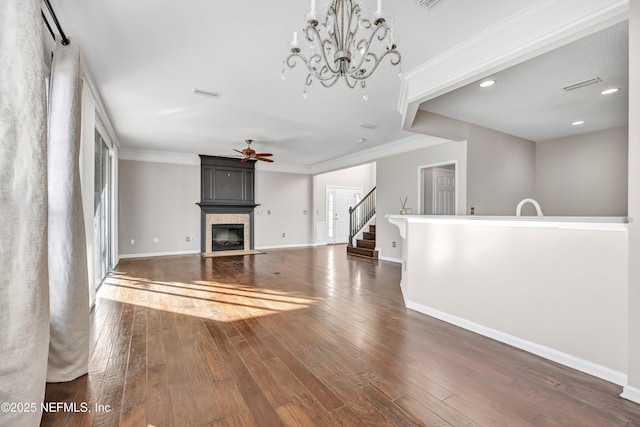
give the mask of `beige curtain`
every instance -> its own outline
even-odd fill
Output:
[[[47,170],[45,76],[43,60],[43,45],[40,0],[0,0],[0,402],[33,404],[38,406],[19,412],[0,411],[0,426],[38,426],[41,418],[40,405],[44,396],[49,340],[49,311],[47,243]]]
[[[57,382],[70,381],[88,372],[89,346],[89,294],[84,221],[79,166],[81,107],[79,48],[75,42],[67,46],[58,45],[53,60],[49,96],[48,157],[49,243],[49,284],[51,319],[47,382]]]

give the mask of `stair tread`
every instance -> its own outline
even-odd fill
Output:
[[[363,232],[363,240],[374,240],[375,242],[375,232]]]
[[[356,247],[363,248],[371,249],[375,249],[375,240],[370,240],[358,239],[356,243]]]
[[[376,258],[377,260],[378,255],[378,251],[372,249],[353,247],[347,247],[347,252],[348,254],[352,254],[364,256],[371,258]]]

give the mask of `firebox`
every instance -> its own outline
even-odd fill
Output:
[[[244,250],[244,224],[212,224],[212,251],[219,251],[240,250]]]

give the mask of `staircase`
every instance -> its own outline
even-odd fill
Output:
[[[375,237],[375,225],[369,225],[369,231],[364,231],[361,239],[357,239],[357,244],[353,247],[353,241],[356,236],[367,224],[373,220],[375,216],[376,198],[376,187],[374,187],[362,200],[353,207],[349,209],[350,219],[349,229],[350,231],[347,249],[347,254],[374,259],[378,259],[378,253],[375,249],[376,238]]]
[[[347,246],[347,255],[353,255],[373,259],[378,259],[378,251],[375,250],[376,244],[376,225],[369,225],[369,231],[363,232],[363,239],[357,239],[356,246]]]

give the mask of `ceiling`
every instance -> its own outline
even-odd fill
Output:
[[[397,67],[384,62],[368,82],[369,100],[364,102],[361,89],[348,89],[341,84],[327,90],[314,81],[305,100],[301,95],[305,76],[302,67],[287,70],[284,82],[280,77],[283,61],[289,52],[287,46],[294,30],[301,31],[309,3],[298,0],[259,1],[255,0],[185,0],[179,1],[131,0],[51,0],[65,31],[81,48],[83,61],[101,97],[121,149],[192,154],[233,155],[233,148],[244,149],[244,139],[252,138],[257,151],[274,153],[275,164],[312,165],[336,159],[396,141],[412,134],[401,129],[401,116],[397,109],[400,84]],[[528,6],[531,0],[443,0],[428,9],[416,0],[385,0],[385,9],[393,16],[398,49],[402,55],[403,72],[414,68],[486,28]],[[192,93],[196,89],[222,93],[219,99],[197,96]],[[364,0],[362,6],[366,13],[374,12],[375,0]],[[376,125],[374,130],[359,127],[364,123]]]
[[[423,103],[418,107],[422,110],[492,129],[533,141],[541,141],[627,125],[628,119],[628,22],[625,21],[502,71]],[[567,91],[564,87],[595,78],[600,80],[593,84]],[[486,79],[496,80],[497,84],[482,89],[478,84]],[[620,88],[619,92],[601,96],[600,92],[608,88]],[[575,121],[585,121],[581,126],[571,126]]]

